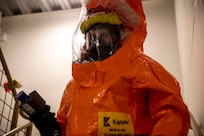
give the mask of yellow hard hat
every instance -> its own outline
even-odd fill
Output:
[[[86,33],[86,32],[90,27],[91,26],[98,23],[106,23],[114,25],[119,25],[124,23],[120,20],[118,14],[110,10],[106,9],[104,9],[104,8],[100,6],[93,9],[90,11],[92,13],[88,13],[87,17],[82,23],[80,27],[80,29],[83,34]]]

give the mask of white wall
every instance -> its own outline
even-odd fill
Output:
[[[146,53],[153,58],[158,61],[170,72],[176,77],[178,81],[182,84],[180,70],[180,61],[179,57],[178,48],[176,25],[174,7],[174,1],[172,0],[156,0],[152,1],[150,0],[148,1],[144,1],[143,3],[147,21],[147,37],[145,41],[144,49],[145,53]],[[181,89],[182,93],[184,92]]]
[[[187,101],[188,106],[190,110],[194,116],[197,122],[203,133],[204,135],[204,106],[203,102],[204,94],[204,83],[203,85],[204,77],[204,59],[203,61],[204,55],[204,45],[203,47],[204,41],[204,1],[202,0],[175,0],[176,18],[177,22],[179,49],[180,56],[181,60],[182,78],[183,84],[183,88],[185,92],[185,97]]]
[[[74,10],[72,11],[65,11],[61,12],[37,14],[25,16],[7,17],[3,18],[2,25],[2,31],[8,33],[8,38],[1,46],[9,67],[12,76],[24,85],[19,91],[23,90],[28,93],[36,89],[52,108],[51,111],[57,112],[62,94],[66,84],[71,77],[71,37],[77,24],[79,15],[79,10]],[[147,19],[148,29],[148,35],[144,47],[145,53],[147,54],[159,62],[181,82],[180,66],[177,41],[175,17],[174,14],[174,7],[173,0],[155,0],[153,1],[143,1],[144,8]],[[35,131],[33,132],[35,136],[40,135]]]
[[[32,15],[9,17],[3,18],[2,25],[2,32],[7,32],[7,40],[1,44],[2,49],[9,68],[12,76],[23,84],[22,88],[17,91],[23,90],[28,93],[36,89],[39,93],[46,101],[51,107],[51,111],[57,112],[60,102],[61,97],[64,89],[67,83],[71,78],[71,63],[72,59],[71,52],[72,49],[71,44],[71,39],[76,27],[78,21],[79,15],[79,10],[74,10],[70,11],[63,11],[52,13],[36,14]],[[35,130],[33,135],[37,136],[39,135]]]

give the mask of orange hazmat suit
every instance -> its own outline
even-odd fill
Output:
[[[124,25],[125,30],[128,34],[126,38],[122,42],[122,47],[114,54],[108,58],[102,61],[98,61],[82,64],[72,62],[72,72],[73,78],[67,85],[64,92],[59,110],[57,114],[57,120],[61,125],[64,135],[69,136],[128,136],[139,135],[156,136],[160,135],[165,136],[186,136],[190,125],[190,118],[188,109],[182,99],[178,82],[164,67],[154,60],[143,53],[143,45],[146,35],[146,26],[145,17],[142,6],[141,0],[88,0],[85,4],[86,10],[100,6],[111,9],[118,14]]]

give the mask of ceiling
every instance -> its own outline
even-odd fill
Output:
[[[82,4],[85,0],[0,0],[0,11],[4,12],[3,13],[3,17],[20,15],[25,14],[30,14],[44,12],[50,12],[58,10],[67,10],[76,8],[80,8]],[[144,1],[148,1],[146,0],[141,0]]]
[[[49,12],[59,10],[67,10],[81,7],[81,6],[84,1],[85,0],[0,0],[0,9],[3,13],[3,17],[8,16],[13,16],[17,15],[28,14],[44,12]]]

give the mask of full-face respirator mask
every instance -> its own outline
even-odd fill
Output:
[[[95,9],[93,9],[88,12],[86,16],[80,24],[80,30],[77,30],[75,33],[73,45],[73,56],[73,61],[79,63],[85,63],[97,61],[101,61],[109,57],[115,53],[121,46],[121,32],[122,34],[124,28],[122,22],[117,15],[117,14],[107,9],[103,9],[102,7],[98,7]]]
[[[120,35],[120,29],[118,25],[111,25],[106,23],[104,24],[96,24],[92,25],[86,33],[85,44],[85,46],[81,54],[81,61],[101,61],[107,58],[115,53],[121,46],[120,40],[121,42]]]

